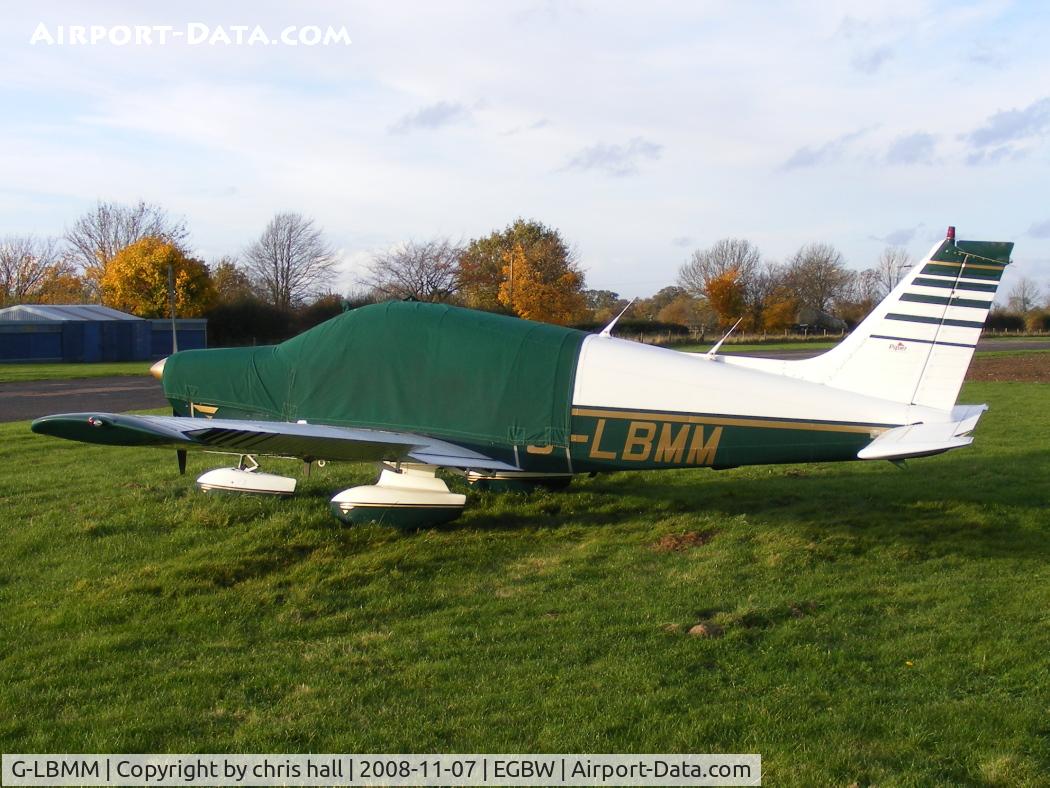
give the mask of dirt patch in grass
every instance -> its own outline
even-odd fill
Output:
[[[724,633],[724,629],[720,626],[711,622],[701,622],[691,627],[688,631],[689,635],[695,637],[716,638],[721,637]]]
[[[789,609],[790,615],[795,618],[802,618],[813,613],[817,610],[817,604],[812,601],[806,601],[790,604]]]
[[[710,542],[717,532],[713,530],[687,532],[682,534],[666,534],[651,546],[655,551],[664,553],[671,552],[680,552],[702,546]]]
[[[979,355],[974,358],[968,371],[967,381],[1007,381],[1030,382],[1050,382],[1050,353],[1038,353],[1034,352],[1007,356],[983,357]]]

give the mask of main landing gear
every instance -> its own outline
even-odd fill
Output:
[[[296,484],[296,479],[258,471],[259,465],[253,455],[241,455],[237,468],[220,468],[203,473],[196,481],[198,488],[205,492],[220,491],[287,496],[294,494]]]
[[[423,464],[382,462],[378,480],[373,484],[353,487],[337,493],[329,503],[331,513],[345,524],[377,523],[407,528],[415,528],[442,524],[455,520],[461,515],[466,502],[466,495],[451,492],[445,482],[436,476],[437,466]],[[254,455],[241,455],[237,468],[220,468],[203,473],[196,482],[203,492],[220,491],[285,496],[295,493],[297,479],[261,472]],[[572,476],[567,474],[512,472],[484,472],[468,471],[463,474],[468,482],[479,489],[495,491],[529,491],[538,487],[562,488],[570,483]],[[308,461],[303,468],[307,476],[312,463]]]
[[[450,492],[447,484],[436,476],[436,466],[404,463],[397,465],[384,463],[378,481],[373,485],[359,486],[342,491],[331,499],[330,510],[341,521],[352,524],[372,522],[401,527],[416,527],[440,524],[454,520],[461,515],[466,499],[465,495]]]

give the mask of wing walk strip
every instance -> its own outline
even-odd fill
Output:
[[[209,445],[221,444],[237,448],[247,448],[275,437],[270,433],[260,433],[226,429],[208,429],[194,435],[194,437]]]
[[[861,433],[867,434],[874,430],[885,430],[899,425],[876,423],[824,422],[797,420],[780,420],[757,417],[732,417],[716,415],[592,408],[588,407],[574,407],[571,412],[573,416],[657,421],[722,426],[731,426],[836,432]],[[573,436],[574,442],[578,438]]]

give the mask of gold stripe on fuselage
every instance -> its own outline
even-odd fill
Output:
[[[693,414],[644,411],[627,411],[580,407],[571,410],[572,416],[619,419],[670,422],[711,425],[753,427],[759,428],[804,430],[874,434],[880,433],[890,427],[881,425],[847,424],[836,424],[824,422],[781,421],[742,417],[728,417]]]

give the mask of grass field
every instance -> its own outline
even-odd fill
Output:
[[[79,363],[13,363],[0,364],[0,383],[61,379],[88,378],[114,376],[135,376],[147,374],[152,362],[133,361],[129,362]]]
[[[332,492],[374,478],[370,468],[332,465],[316,471],[293,501],[205,496],[193,490],[193,475],[223,462],[213,455],[191,455],[189,475],[179,478],[170,452],[85,446],[37,437],[22,423],[0,425],[0,552],[0,748],[6,752],[632,752],[758,752],[768,785],[1047,785],[1050,764],[1050,386],[1034,383],[968,383],[960,401],[991,403],[972,448],[896,468],[886,462],[610,475],[576,482],[567,493],[474,494],[463,519],[444,529],[405,533],[381,527],[344,528],[326,512]],[[703,621],[721,637],[692,637],[687,630]]]

